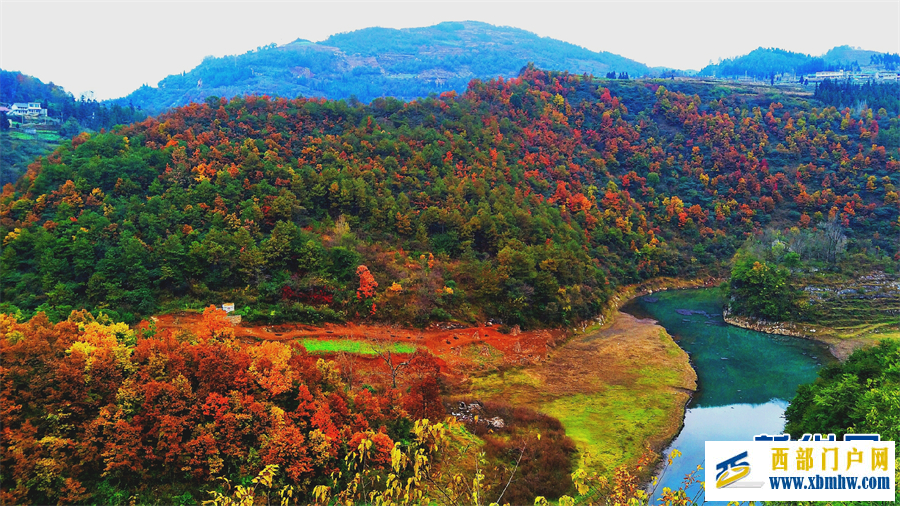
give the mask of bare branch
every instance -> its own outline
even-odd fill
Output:
[[[519,457],[518,457],[514,468],[503,490],[500,495],[495,502],[495,503],[499,504],[503,496],[507,490],[519,466],[521,460],[524,454],[524,452],[527,447],[527,441],[521,449]]]
[[[366,339],[369,343],[374,353],[385,362],[390,372],[392,388],[397,389],[397,381],[402,371],[409,365],[409,361],[395,363],[393,359],[393,342],[384,338],[370,337],[367,335]]]

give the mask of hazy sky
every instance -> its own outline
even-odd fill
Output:
[[[273,42],[283,44],[299,38],[320,41],[332,34],[373,26],[400,28],[426,26],[443,21],[473,20],[516,27],[599,51],[610,51],[652,66],[699,69],[712,60],[740,55],[762,46],[820,55],[832,47],[844,44],[884,52],[900,52],[900,1],[852,2],[805,2],[657,1],[553,3],[535,2],[327,2],[246,3],[242,2],[19,2],[0,0],[0,68],[19,71],[59,85],[76,95],[92,89],[98,100],[123,96],[145,83],[155,86],[165,76],[194,68],[207,55],[239,54]]]

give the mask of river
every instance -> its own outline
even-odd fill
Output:
[[[689,355],[698,377],[698,389],[687,406],[683,430],[665,451],[666,458],[674,448],[683,453],[662,476],[653,498],[658,497],[664,487],[678,488],[686,475],[703,463],[705,441],[719,440],[730,441],[751,440],[756,434],[780,434],[784,426],[784,411],[799,385],[813,381],[821,367],[835,361],[826,346],[813,341],[746,330],[725,324],[722,318],[722,300],[719,290],[712,288],[661,292],[632,300],[621,310],[637,317],[657,320]],[[689,497],[700,491],[700,486],[696,485],[688,490]],[[698,480],[703,480],[702,471],[697,473]]]

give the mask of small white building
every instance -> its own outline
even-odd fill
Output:
[[[816,78],[821,79],[840,79],[844,78],[849,77],[849,73],[845,73],[842,69],[841,71],[830,71],[816,72]]]
[[[27,103],[13,103],[9,109],[8,115],[17,116],[47,116],[47,110],[41,107],[40,102],[29,102]]]

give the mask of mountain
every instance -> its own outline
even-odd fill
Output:
[[[270,45],[239,55],[208,58],[190,72],[165,77],[156,88],[144,86],[116,103],[133,103],[155,113],[192,102],[201,102],[208,96],[230,97],[251,94],[290,97],[302,96],[348,99],[354,96],[365,103],[384,95],[406,100],[452,90],[463,92],[471,80],[515,76],[530,62],[541,68],[566,69],[572,73],[588,73],[600,76],[610,72],[625,73],[632,77],[659,73],[638,62],[607,52],[594,52],[572,44],[539,36],[524,30],[469,21],[465,22],[446,22],[430,27],[405,29],[371,28],[334,35],[319,44],[300,39],[282,46]]]
[[[700,71],[700,75],[726,77],[748,76],[760,79],[767,79],[774,75],[785,73],[805,74],[828,70],[851,70],[865,67],[878,68],[893,68],[892,63],[896,55],[853,48],[845,45],[833,48],[821,56],[815,56],[792,52],[776,48],[757,48],[746,55],[724,60],[717,64],[708,65]]]
[[[16,102],[63,102],[72,96],[67,92],[63,88],[51,82],[46,84],[34,77],[17,72],[11,72],[0,69],[0,103],[5,105]]]
[[[0,499],[3,504],[125,504],[189,504],[256,476],[299,504],[312,504],[331,491],[353,490],[346,503],[374,502],[367,491],[405,485],[416,495],[434,474],[391,481],[392,461],[463,464],[461,453],[427,449],[469,440],[487,470],[509,463],[525,444],[536,451],[513,470],[532,493],[558,498],[563,487],[531,488],[570,477],[571,444],[561,437],[564,425],[516,406],[502,412],[505,432],[483,446],[463,432],[417,421],[443,416],[441,370],[457,349],[493,369],[503,364],[491,350],[514,346],[545,371],[550,342],[539,351],[517,332],[491,335],[459,327],[493,318],[504,331],[525,327],[569,327],[593,321],[621,286],[664,276],[708,280],[723,276],[737,248],[753,239],[791,262],[817,262],[846,248],[854,266],[866,255],[892,266],[900,257],[897,232],[900,173],[897,148],[900,116],[862,106],[840,110],[806,94],[725,82],[605,80],[526,67],[519,77],[470,82],[468,90],[407,102],[379,97],[369,103],[251,96],[206,100],[100,134],[80,134],[28,168],[26,175],[0,192],[0,332],[2,409]],[[379,331],[403,341],[397,322],[457,329],[436,360],[418,352],[404,360],[400,383],[352,373],[383,359],[392,372],[400,352],[353,362],[329,362],[282,338],[288,322],[343,321],[386,323]],[[606,377],[638,386],[642,405],[673,405],[647,397],[648,362],[642,352],[670,354],[657,328],[645,348],[607,348],[624,361]],[[239,336],[213,304],[233,302],[244,319],[263,323],[272,337]],[[740,279],[782,293],[783,276],[753,261]],[[520,384],[530,392],[547,388],[543,379],[516,381],[507,368],[495,383]],[[193,328],[163,329],[199,306],[207,309]],[[573,390],[573,402],[609,403],[604,382],[596,397]],[[124,323],[159,312],[172,313],[131,329]],[[612,441],[602,465],[626,457]],[[635,420],[670,420],[640,406]],[[877,94],[861,87],[844,103]],[[354,337],[339,331],[331,342],[351,343]],[[877,359],[895,365],[895,348]],[[614,399],[632,399],[628,389]]]
[[[865,50],[858,48],[854,48],[847,45],[833,47],[821,57],[828,64],[848,68],[855,63],[860,66],[865,66],[870,64],[873,56],[878,56],[883,54],[876,51]]]

